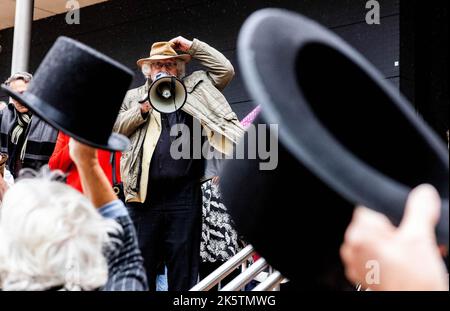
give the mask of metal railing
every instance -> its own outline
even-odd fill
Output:
[[[236,291],[241,290],[254,279],[260,281],[260,284],[255,287],[252,291],[266,291],[279,289],[279,284],[287,281],[279,272],[272,269],[263,257],[259,259],[249,266],[247,266],[250,258],[255,252],[254,248],[250,245],[248,245],[234,256],[202,280],[189,291],[207,291],[217,285],[231,273],[241,265],[241,273],[219,290],[224,291]],[[269,268],[269,272],[264,272],[262,271]]]

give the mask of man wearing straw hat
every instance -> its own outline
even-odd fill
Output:
[[[199,182],[204,172],[203,159],[174,159],[170,154],[172,140],[170,129],[176,124],[183,125],[193,132],[194,123],[201,124],[209,142],[214,148],[225,154],[231,153],[234,144],[244,132],[236,115],[221,92],[229,83],[234,75],[234,69],[229,60],[221,53],[207,44],[197,39],[191,41],[181,36],[166,42],[157,42],[152,45],[149,57],[137,60],[137,64],[147,79],[146,84],[127,93],[115,125],[115,131],[128,136],[131,141],[131,147],[123,153],[121,160],[121,171],[127,203],[134,218],[140,245],[144,258],[150,289],[155,289],[154,284],[158,267],[165,264],[168,269],[168,282],[169,290],[187,290],[196,284],[198,276],[199,254],[201,227],[201,191]],[[139,103],[147,94],[152,81],[161,72],[171,75],[183,80],[187,93],[187,99],[180,111],[166,114],[155,111],[149,102]],[[194,72],[184,78],[185,66],[192,58],[196,58],[205,69]],[[192,135],[188,135],[187,144],[194,147]],[[183,52],[178,55],[177,50]]]

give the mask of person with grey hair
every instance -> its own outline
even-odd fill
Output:
[[[7,164],[8,169],[15,178],[19,176],[19,171],[23,168],[27,168],[38,169],[47,163],[54,149],[58,131],[32,113],[29,109],[16,100],[11,98],[9,103],[6,108],[0,111],[0,152],[8,154],[9,158]],[[14,74],[5,81],[5,85],[9,86],[12,90],[21,93],[26,91],[30,82],[33,78],[31,74],[26,72],[19,72]]]
[[[142,257],[138,247],[135,230],[124,205],[114,193],[109,182],[98,161],[97,150],[72,139],[69,144],[69,153],[78,169],[85,196],[68,185],[51,179],[57,173],[42,169],[41,176],[21,179],[6,191],[0,210],[0,290],[102,290],[111,291],[124,290],[129,291],[148,290]]]
[[[150,289],[155,290],[155,283],[158,267],[167,265],[168,287],[170,291],[188,290],[197,283],[200,258],[201,213],[201,197],[200,180],[204,173],[204,165],[203,158],[192,155],[202,153],[202,135],[195,136],[195,125],[201,133],[201,124],[209,142],[221,153],[230,154],[239,138],[244,132],[237,117],[222,92],[234,77],[234,69],[230,61],[221,53],[206,43],[197,39],[189,40],[180,36],[167,41],[157,42],[152,45],[149,57],[137,60],[137,64],[147,79],[147,83],[139,88],[130,90],[125,98],[113,130],[129,137],[132,144],[121,156],[121,173],[127,203],[138,231],[139,243],[144,257]],[[153,109],[149,101],[142,102],[148,92],[150,84],[162,73],[182,79],[185,85],[187,93],[186,101],[179,111],[169,113],[161,113]],[[205,68],[184,77],[185,66],[193,57]],[[179,159],[171,155],[172,145],[193,146],[181,151],[185,154]],[[177,125],[184,130],[173,135]]]

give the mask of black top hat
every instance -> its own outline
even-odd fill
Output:
[[[127,148],[129,141],[125,136],[111,132],[124,97],[131,82],[133,74],[129,69],[108,57],[85,45],[67,37],[59,37],[47,54],[37,70],[33,80],[31,81],[27,92],[20,94],[13,91],[7,86],[1,85],[8,94],[28,107],[40,117],[56,128],[82,142],[97,148],[122,151]]]
[[[239,35],[238,55],[247,90],[262,108],[260,123],[278,125],[279,152],[278,169],[271,171],[261,171],[259,164],[263,160],[230,160],[224,168],[221,183],[224,200],[240,231],[271,264],[291,280],[304,282],[307,286],[323,286],[334,272],[342,272],[339,256],[339,249],[346,228],[350,221],[355,204],[362,204],[386,215],[396,224],[400,223],[408,194],[412,188],[422,183],[430,183],[438,189],[443,202],[437,232],[439,242],[448,246],[448,177],[449,168],[447,147],[414,112],[410,104],[360,54],[331,32],[301,15],[278,9],[265,9],[253,14],[245,23]],[[247,144],[248,136],[242,143]]]

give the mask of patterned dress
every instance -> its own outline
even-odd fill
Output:
[[[212,160],[208,161],[205,175],[207,179],[201,186],[202,192],[202,232],[200,249],[200,253],[202,261],[211,263],[227,261],[242,249],[242,243],[236,230],[233,222],[221,198],[219,186],[213,183],[211,177],[219,175],[220,169],[220,160]],[[246,129],[250,126],[261,111],[260,105],[254,109],[241,121],[241,125]]]
[[[201,239],[200,254],[203,262],[207,262],[226,261],[235,255],[241,248],[238,234],[234,227],[233,221],[228,213],[226,208],[221,199],[218,185],[214,184],[211,179],[202,184],[203,203],[202,206],[202,234]]]

